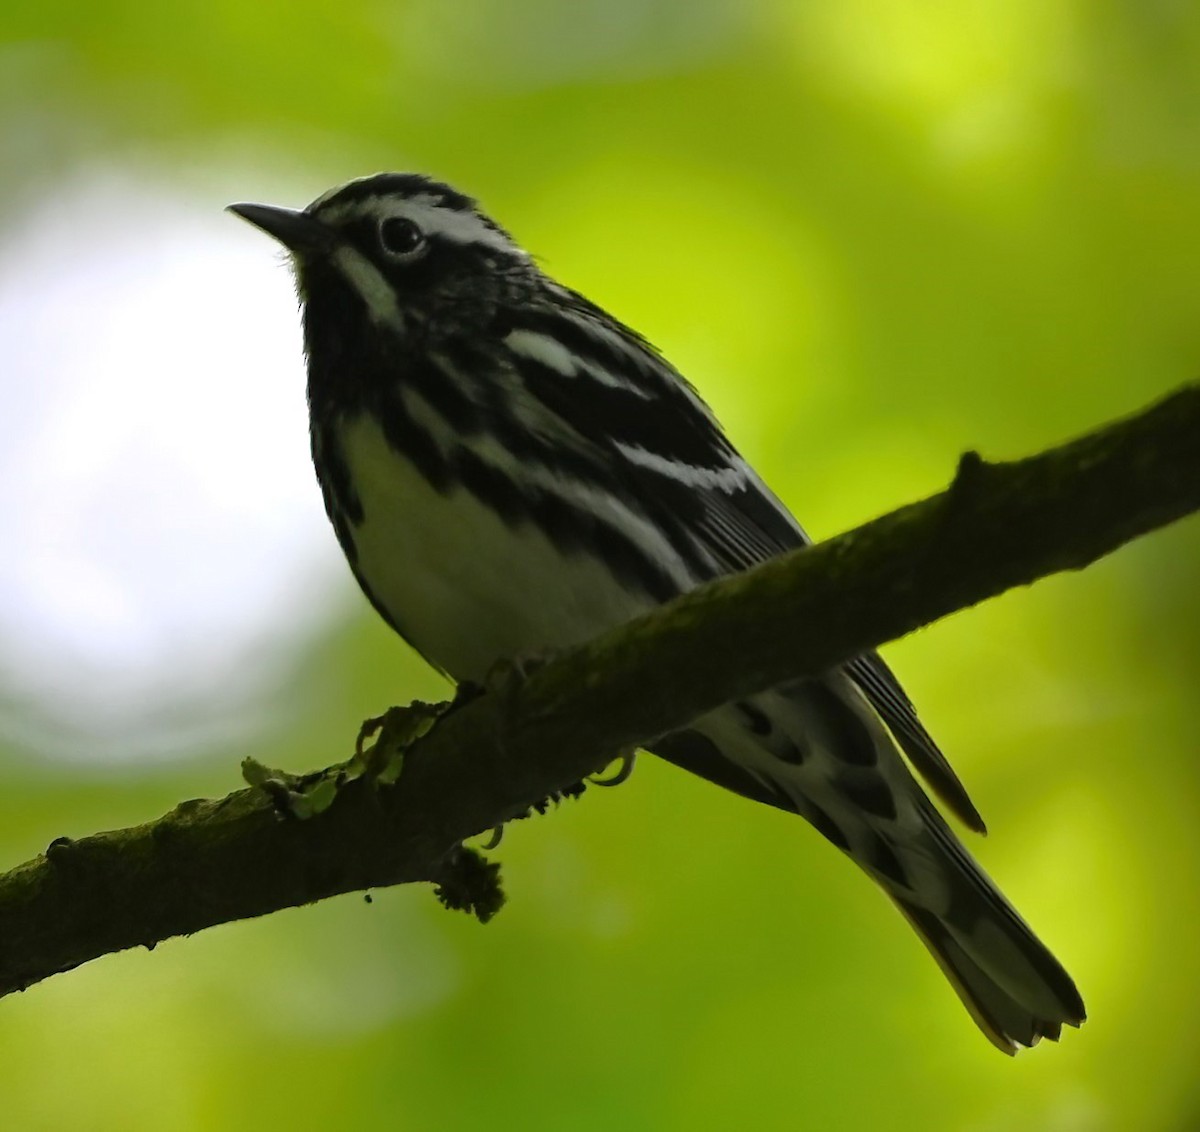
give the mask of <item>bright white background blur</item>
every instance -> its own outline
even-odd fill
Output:
[[[309,461],[299,320],[290,269],[271,244],[212,200],[188,199],[167,183],[87,169],[37,203],[0,248],[0,355],[4,360],[0,452],[0,660],[7,703],[0,716],[4,742],[77,757],[132,758],[226,742],[270,706],[270,686],[288,672],[280,658],[304,648],[355,599],[349,574],[329,533]]]

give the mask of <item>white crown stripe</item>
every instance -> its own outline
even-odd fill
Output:
[[[454,244],[484,247],[526,260],[529,255],[503,232],[487,222],[473,209],[463,210],[447,206],[433,193],[419,193],[403,199],[387,194],[358,198],[334,207],[322,207],[319,201],[308,207],[311,212],[319,211],[323,220],[336,226],[352,218],[364,218],[379,221],[389,218],[404,218],[414,221],[430,238],[440,238]]]

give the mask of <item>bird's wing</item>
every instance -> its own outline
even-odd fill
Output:
[[[598,457],[591,474],[618,477],[611,489],[632,498],[686,559],[697,584],[751,567],[811,541],[794,518],[728,440],[712,412],[682,376],[644,340],[575,293],[561,287],[556,307],[507,326],[505,343],[529,402],[547,411]],[[884,661],[873,650],[847,663],[845,669],[886,724],[914,766],[938,796],[969,828],[982,832],[985,825],[953,769],[918,718],[913,705]],[[563,451],[565,439],[560,435],[547,450]]]
[[[728,488],[715,476],[706,484],[692,483],[686,494],[668,489],[665,498],[673,500],[676,512],[685,507],[693,512],[692,529],[697,540],[727,572],[749,568],[772,556],[807,545],[810,540],[783,505],[743,461],[744,473],[736,485]],[[845,669],[891,731],[917,771],[952,812],[971,829],[984,834],[987,828],[958,776],[920,720],[914,706],[888,665],[876,651],[870,651],[845,664]],[[646,483],[646,492],[663,491],[664,483]]]
[[[845,665],[848,673],[881,716],[911,762],[938,797],[967,827],[982,834],[987,832],[985,823],[954,770],[918,717],[914,707],[888,665],[876,651],[870,651]]]

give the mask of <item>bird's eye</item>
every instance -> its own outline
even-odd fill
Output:
[[[382,220],[379,227],[379,238],[383,249],[392,255],[402,259],[411,259],[422,251],[426,245],[426,237],[419,227],[412,220],[402,217],[390,217]]]

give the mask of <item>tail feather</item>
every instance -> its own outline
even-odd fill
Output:
[[[1037,985],[996,974],[992,963],[985,965],[939,917],[891,892],[887,893],[916,932],[983,1033],[999,1050],[1013,1056],[1019,1047],[1031,1047],[1043,1038],[1057,1042],[1064,1024],[1078,1027],[1086,1018],[1083,1003],[1072,980],[1039,941],[1025,928],[1025,945],[1033,953],[1026,956],[1029,966],[1043,972],[1049,963],[1055,968],[1053,981],[1043,979]]]
[[[972,857],[927,797],[916,793],[916,810],[924,827],[923,833],[910,842],[907,849],[933,867],[922,882],[903,889],[875,877],[923,942],[980,1029],[996,1047],[1011,1055],[1020,1047],[1031,1047],[1043,1038],[1058,1041],[1063,1024],[1079,1026],[1086,1018],[1084,1003],[1071,977]]]
[[[1084,1003],[1071,977],[982,869],[926,797],[915,792],[916,810],[925,829],[896,850],[908,866],[909,886],[897,886],[868,867],[870,873],[914,929],[985,1036],[1002,1051],[1011,1055],[1020,1047],[1031,1047],[1043,1038],[1057,1042],[1064,1024],[1078,1027],[1086,1018]],[[923,863],[919,872],[914,860]]]
[[[1071,978],[980,867],[912,776],[883,721],[847,678],[833,673],[822,680],[799,682],[728,705],[695,722],[690,729],[656,740],[653,750],[678,765],[748,797],[800,814],[883,888],[920,937],[983,1033],[1003,1052],[1059,1038],[1063,1025],[1078,1026],[1085,1018],[1084,1004]]]

